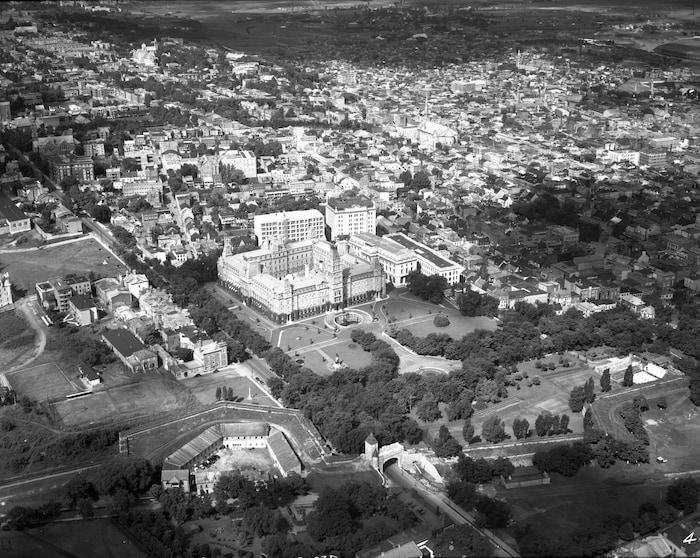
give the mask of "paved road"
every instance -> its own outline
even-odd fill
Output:
[[[474,524],[475,519],[473,515],[457,506],[446,497],[445,495],[429,491],[426,487],[407,474],[402,471],[398,465],[395,463],[388,466],[385,470],[386,476],[398,485],[406,488],[410,490],[413,489],[421,493],[423,497],[439,507],[442,512],[459,525],[468,524],[488,538],[495,547],[495,551],[494,555],[500,558],[515,558],[520,557],[518,553],[504,541],[498,537],[488,529],[478,529]]]

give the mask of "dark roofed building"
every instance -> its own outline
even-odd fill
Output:
[[[105,342],[113,349],[116,354],[132,372],[144,372],[150,370],[154,370],[157,366],[157,358],[156,354],[149,350],[129,331],[125,329],[115,329],[111,330],[106,330],[102,335]]]
[[[9,197],[4,193],[0,191],[0,234],[16,234],[22,232],[31,230],[31,223],[29,217],[11,201]]]

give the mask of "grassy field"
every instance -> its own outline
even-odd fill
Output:
[[[650,452],[652,459],[652,466],[664,472],[685,471],[700,469],[700,454],[696,451],[689,451],[700,437],[700,411],[689,401],[686,388],[682,388],[678,394],[669,393],[666,397],[669,407],[665,410],[661,410],[654,404],[655,400],[649,397],[650,409],[642,415],[650,440]],[[667,463],[660,464],[655,461],[655,456],[661,456],[668,459]]]
[[[517,523],[532,522],[565,537],[591,518],[600,516],[601,510],[608,510],[612,513],[635,516],[639,505],[646,501],[652,501],[661,506],[666,487],[666,483],[643,484],[640,467],[618,463],[608,470],[603,470],[595,466],[584,468],[574,478],[566,478],[554,473],[551,485],[504,490],[499,490],[499,495],[507,499],[513,506],[513,518]]]
[[[82,558],[101,558],[105,557],[120,558],[146,558],[148,555],[134,539],[110,520],[106,519],[99,519],[90,521],[77,521],[54,523],[20,532],[3,532],[0,541],[7,540],[12,541],[12,546],[1,546],[3,558],[24,558],[28,556],[40,556],[44,558],[75,556]]]
[[[86,390],[85,386],[77,379],[77,371],[63,368],[55,362],[51,362],[8,374],[7,376],[14,390],[21,396],[26,396],[33,400],[43,401],[41,400],[62,401],[67,395],[81,392]]]
[[[55,407],[66,426],[96,424],[108,422],[118,417],[123,420],[181,409],[190,408],[198,404],[187,388],[174,380],[164,379],[155,375],[132,377],[133,383],[95,392],[91,395],[58,403]]]
[[[493,319],[486,317],[468,317],[462,316],[458,313],[447,313],[443,312],[442,315],[447,315],[450,321],[450,326],[437,328],[433,323],[436,313],[427,316],[420,321],[403,326],[399,323],[391,324],[399,329],[407,329],[417,336],[424,337],[431,333],[446,334],[455,339],[459,339],[463,336],[477,329],[492,330],[496,330],[496,323]]]
[[[242,397],[244,402],[251,403],[256,403],[265,406],[274,406],[275,404],[249,377],[241,376],[236,370],[230,369],[225,369],[213,374],[209,374],[199,377],[184,379],[180,383],[184,386],[189,389],[199,402],[205,405],[210,405],[216,401],[216,389],[219,387],[232,389],[235,397]],[[252,400],[248,399],[250,393]]]
[[[2,270],[9,272],[13,282],[19,289],[24,289],[30,294],[35,292],[35,284],[46,279],[73,274],[87,275],[91,271],[100,276],[107,277],[114,277],[126,271],[123,265],[97,242],[91,238],[87,237],[83,240],[55,247],[47,247],[43,249],[10,253],[4,253],[0,255],[0,266]]]
[[[333,339],[333,331],[329,329],[324,329],[322,317],[316,320],[317,325],[312,324],[296,325],[287,328],[282,331],[280,335],[280,347],[285,351],[295,350],[311,346],[316,343],[319,343]]]
[[[6,370],[31,348],[35,335],[21,312],[13,309],[0,312],[0,323],[3,325],[0,328],[0,367]]]

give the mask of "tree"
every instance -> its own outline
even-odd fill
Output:
[[[700,492],[700,488],[696,480],[690,477],[676,479],[667,489],[666,498],[666,502],[670,505],[687,515],[694,512],[697,508]]]
[[[96,220],[101,223],[110,223],[111,211],[108,205],[94,205],[90,210],[91,216]]]
[[[426,394],[416,407],[416,414],[419,419],[425,422],[432,422],[441,418],[442,414],[438,407],[438,402],[432,394]]]
[[[584,398],[585,402],[589,404],[593,403],[595,399],[594,386],[594,382],[592,377],[589,377],[589,379],[584,385]]]
[[[564,414],[561,416],[558,433],[561,434],[567,434],[569,431],[569,427],[568,429],[570,419],[569,419],[568,415]]]
[[[634,383],[633,374],[633,370],[632,365],[629,365],[626,370],[623,379],[623,386],[626,387],[632,387]]]
[[[259,537],[277,533],[284,530],[285,524],[284,520],[278,510],[270,510],[265,506],[260,504],[244,511],[243,518],[244,523],[247,529]]]
[[[471,419],[466,419],[462,430],[462,434],[465,442],[469,443],[474,436],[474,427],[471,423]]]
[[[462,450],[462,446],[457,441],[450,433],[446,425],[441,425],[439,432],[434,441],[433,448],[437,457],[446,457],[444,458],[454,457],[460,454]]]
[[[602,392],[606,393],[610,391],[611,389],[610,371],[609,368],[606,368],[603,373],[600,379],[600,384]]]
[[[494,550],[493,545],[484,536],[467,524],[455,525],[453,528],[444,530],[435,540],[435,554],[438,556],[450,556],[456,546],[466,553],[467,556],[477,556],[487,558],[493,556]]]
[[[519,419],[515,418],[513,422],[513,428],[514,436],[518,439],[526,439],[530,432],[529,427],[529,422],[525,419]]]
[[[582,411],[585,401],[586,394],[584,386],[575,386],[570,393],[569,404],[571,411],[577,413]]]
[[[77,506],[79,514],[85,519],[89,519],[94,517],[94,513],[93,500],[86,498],[82,498],[77,502]]]
[[[217,387],[216,390],[216,394],[215,396],[217,401],[221,401],[222,391],[221,387]]]
[[[505,423],[496,415],[485,420],[482,426],[482,437],[486,440],[492,443],[498,443],[506,438],[505,427]]]

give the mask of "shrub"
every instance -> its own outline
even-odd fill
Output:
[[[450,322],[447,316],[439,315],[437,315],[433,320],[433,324],[437,327],[439,328],[446,327],[450,325]]]
[[[540,380],[539,376],[534,376],[532,379],[532,384],[536,385],[540,385],[541,384],[541,380]]]

